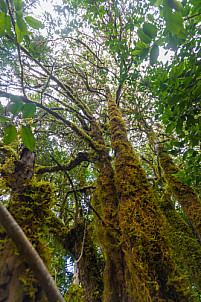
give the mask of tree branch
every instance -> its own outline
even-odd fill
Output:
[[[37,174],[42,174],[47,172],[48,173],[60,171],[69,171],[76,167],[77,166],[84,161],[89,161],[89,157],[88,153],[83,152],[79,152],[75,159],[71,159],[68,163],[63,165],[49,166],[40,166],[36,167],[35,172]]]
[[[47,112],[53,116],[57,119],[61,121],[66,125],[72,129],[77,135],[85,140],[91,148],[98,152],[101,152],[101,145],[96,142],[83,130],[76,125],[76,123],[71,122],[67,120],[57,113],[41,104],[30,100],[27,97],[23,96],[17,96],[10,93],[4,92],[5,91],[0,91],[0,97],[10,98],[11,97],[17,97],[21,99],[24,103],[30,103],[34,104]]]

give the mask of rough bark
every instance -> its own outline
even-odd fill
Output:
[[[111,218],[116,214],[117,223],[119,228],[120,234],[116,233],[116,238],[118,238],[118,245],[116,239],[113,246],[114,251],[118,246],[121,252],[121,266],[114,265],[113,271],[118,272],[117,276],[122,276],[121,287],[124,293],[115,300],[114,296],[108,299],[110,295],[109,289],[112,292],[116,290],[115,286],[106,288],[104,301],[149,301],[154,300],[167,301],[172,299],[174,301],[193,301],[193,298],[188,290],[188,284],[185,279],[178,270],[169,249],[169,242],[165,235],[165,219],[159,207],[145,174],[135,153],[127,138],[126,128],[120,112],[115,103],[108,88],[106,88],[108,99],[108,112],[110,120],[110,129],[112,146],[115,152],[115,172],[113,185],[115,185],[115,193],[118,198],[116,201],[117,206],[115,210],[115,204],[113,201],[113,211],[111,211]],[[115,261],[115,253],[110,253],[110,262]],[[106,243],[112,249],[111,241]],[[110,201],[107,200],[110,206]]]
[[[187,185],[182,181],[178,180],[178,178],[173,175],[179,173],[179,168],[175,165],[173,160],[164,150],[164,145],[160,141],[157,135],[153,130],[151,126],[148,125],[144,119],[141,119],[140,122],[149,139],[150,143],[154,148],[158,157],[160,165],[164,173],[165,178],[169,187],[176,198],[178,202],[181,206],[184,213],[186,217],[192,225],[201,244],[201,201],[193,187]]]
[[[184,213],[187,218],[191,223],[195,230],[201,244],[201,201],[198,196],[193,187],[191,187],[187,185],[182,181],[178,180],[178,179],[174,174],[178,173],[179,169],[174,163],[171,157],[166,154],[164,153],[166,152],[161,152],[160,155],[159,160],[160,158],[160,164],[164,172],[165,177],[173,193],[181,206]]]
[[[170,192],[166,191],[163,196],[160,205],[162,209],[168,222],[168,226],[167,231],[168,229],[169,238],[171,239],[172,247],[175,252],[178,261],[187,271],[193,283],[195,283],[197,287],[201,290],[201,246],[197,240],[195,235],[190,227],[180,214],[176,211],[171,200]]]
[[[64,302],[64,301],[49,272],[42,261],[38,254],[29,241],[19,226],[4,206],[0,202],[0,222],[6,231],[8,235],[12,240],[14,242],[18,252],[20,252],[21,257],[23,257],[28,265],[28,266],[33,272],[36,279],[40,283],[41,287],[41,291],[40,295],[42,294],[42,290],[44,290],[46,294],[49,301],[52,302],[59,301]],[[15,301],[17,301],[15,293],[21,290],[23,295],[22,288],[19,283],[20,278],[22,278],[23,270],[27,266],[24,261],[18,257],[19,263],[14,262],[14,271],[10,274],[11,280],[9,278],[5,278],[1,280],[5,286],[7,281],[9,289],[8,291],[12,295],[8,298],[12,301],[14,300],[13,296],[15,295]],[[5,249],[3,249],[3,259],[5,259],[4,254],[7,254],[7,260],[6,258],[7,265],[4,265],[3,268],[9,271],[3,273],[6,275],[11,272],[8,268],[15,259],[15,250],[7,244]],[[21,268],[18,275],[15,274],[19,267]],[[38,293],[36,299],[40,300]],[[5,291],[4,294],[5,297]]]
[[[1,170],[1,174],[11,191],[11,201],[8,207],[9,211],[13,215],[32,243],[45,259],[45,252],[43,248],[43,244],[40,241],[40,234],[42,231],[45,217],[47,214],[50,207],[51,199],[51,189],[48,183],[38,183],[31,179],[33,175],[34,163],[34,153],[25,148],[22,151],[20,160],[17,160],[6,163]],[[26,262],[17,252],[15,245],[10,241],[4,231],[1,229],[1,251],[0,264],[1,268],[0,273],[0,289],[2,293],[2,301],[14,301],[18,302],[25,301],[29,301],[33,302],[38,301],[45,301],[47,300],[45,292],[42,290],[41,286],[34,276]]]

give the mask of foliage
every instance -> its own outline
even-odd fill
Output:
[[[188,218],[188,210],[193,208],[196,199],[199,214],[199,200],[191,185],[200,193],[200,142],[201,130],[200,125],[201,63],[200,34],[201,6],[199,0],[147,0],[141,1],[95,0],[70,0],[54,6],[52,14],[45,12],[43,16],[37,17],[30,2],[0,0],[0,55],[2,59],[0,74],[0,97],[3,101],[0,107],[1,148],[3,156],[0,162],[2,175],[7,168],[4,164],[11,149],[20,154],[20,147],[24,145],[31,151],[36,151],[35,181],[39,183],[44,180],[53,184],[56,203],[51,207],[46,226],[49,230],[46,234],[56,262],[52,261],[52,270],[59,272],[57,281],[62,294],[67,290],[67,301],[102,301],[117,280],[117,290],[124,287],[124,277],[129,291],[134,288],[144,294],[138,301],[148,301],[149,293],[154,300],[161,299],[160,283],[168,284],[162,299],[168,299],[167,292],[182,301],[189,301],[187,290],[183,296],[186,279],[180,276],[173,258],[177,258],[178,265],[194,281],[188,260],[182,262],[183,253],[177,256],[176,238],[183,234],[183,219],[180,224],[181,228],[175,236],[165,234],[166,224],[163,211],[172,231],[177,229],[168,216],[176,217],[177,202],[182,206],[182,215],[195,226],[199,225],[199,218],[193,214]],[[66,268],[67,257],[77,261],[81,254],[80,270],[85,272],[85,280],[81,279],[83,287],[72,285],[72,275]],[[170,200],[174,200],[174,205],[168,209],[161,202],[167,187],[171,187]],[[158,62],[160,53],[164,49],[173,55],[168,62]],[[163,166],[164,152],[174,157],[175,161],[168,157],[173,173]],[[189,241],[194,247],[200,239],[198,235],[189,231]],[[102,262],[98,258],[104,258],[106,269],[103,277]],[[168,235],[174,247],[168,247]],[[195,290],[199,292],[199,284],[193,284]],[[184,237],[183,249],[187,253]],[[105,289],[104,295],[102,283],[103,278]],[[174,257],[170,256],[173,248]],[[123,265],[122,273],[119,263]]]

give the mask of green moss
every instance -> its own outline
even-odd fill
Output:
[[[163,196],[161,202],[161,207],[163,210],[168,222],[168,229],[167,227],[169,237],[172,243],[173,249],[175,253],[177,261],[181,267],[185,267],[191,279],[192,283],[195,283],[201,291],[201,247],[190,227],[180,214],[173,208],[170,197],[169,193],[166,192]]]
[[[175,166],[171,157],[167,155],[163,154],[160,157],[160,164],[164,172],[166,180],[167,181],[169,186],[176,197],[182,208],[186,216],[191,222],[193,225],[200,240],[201,242],[201,202],[198,196],[193,188],[187,185],[183,182],[177,179],[177,177],[173,175],[179,172],[179,168]]]
[[[114,183],[118,196],[118,202],[117,219],[120,232],[116,236],[116,240],[118,240],[119,246],[123,252],[124,264],[124,282],[129,290],[126,294],[133,300],[138,296],[138,301],[151,301],[153,298],[156,301],[191,301],[188,299],[193,299],[188,289],[188,283],[186,279],[178,270],[169,248],[169,241],[166,235],[166,221],[164,217],[148,181],[145,173],[127,137],[125,124],[122,119],[120,111],[111,97],[108,98],[108,109],[110,120],[110,126],[112,146],[115,152],[115,164]]]

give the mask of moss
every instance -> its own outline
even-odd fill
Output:
[[[46,182],[38,182],[34,179],[30,179],[25,176],[29,174],[30,167],[26,167],[21,171],[17,171],[17,163],[21,164],[20,161],[9,161],[4,166],[2,175],[7,186],[11,188],[11,199],[8,205],[8,209],[22,229],[43,260],[47,267],[50,268],[51,256],[51,252],[46,246],[45,234],[47,234],[46,223],[50,216],[51,208],[54,202],[51,185]],[[22,269],[20,272],[19,279],[22,283],[26,296],[31,298],[38,294],[41,290],[36,280],[24,261],[22,261]],[[3,237],[3,244],[2,249],[7,251],[8,245],[6,236],[4,232]],[[14,245],[12,243],[12,252],[17,261],[19,261],[17,252]],[[18,273],[14,271],[13,273]]]
[[[134,300],[137,296],[139,301],[178,301],[194,301],[188,289],[189,285],[185,277],[180,274],[169,248],[169,241],[165,233],[166,221],[155,198],[145,173],[127,137],[125,124],[122,119],[121,113],[110,95],[108,97],[108,111],[110,119],[110,127],[112,146],[115,152],[115,162],[114,185],[118,196],[117,223],[119,230],[116,235],[115,239],[123,253],[124,276],[123,281],[127,288],[127,292],[122,300],[123,301],[129,297]]]
[[[191,229],[187,223],[183,218],[173,207],[171,201],[169,192],[165,192],[162,198],[161,203],[161,207],[163,210],[168,222],[168,229],[167,227],[169,237],[172,243],[173,249],[177,258],[176,258],[181,267],[185,267],[191,279],[192,283],[195,283],[201,291],[201,247],[194,234]]]
[[[193,188],[187,185],[182,181],[178,180],[176,176],[173,175],[179,172],[179,168],[175,166],[171,157],[167,155],[163,154],[160,157],[160,164],[164,172],[166,180],[167,180],[169,186],[176,197],[182,208],[186,216],[193,225],[199,238],[201,243],[201,202],[198,196]]]

